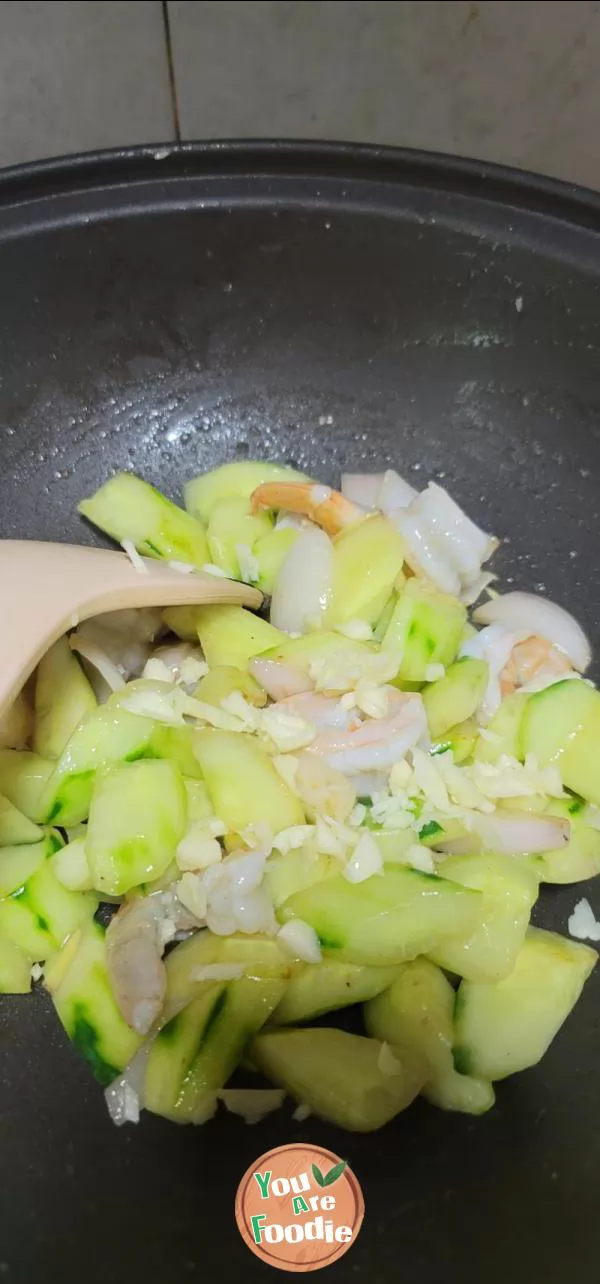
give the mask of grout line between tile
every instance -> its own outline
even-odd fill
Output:
[[[165,50],[167,61],[170,94],[173,117],[173,124],[177,142],[181,142],[181,134],[176,80],[174,67],[172,43],[168,0],[161,0],[165,42]]]

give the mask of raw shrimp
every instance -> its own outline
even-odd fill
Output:
[[[170,890],[137,899],[122,906],[111,921],[106,934],[108,970],[115,999],[125,1021],[140,1034],[147,1034],[162,1010],[166,987],[166,975],[162,957],[166,944],[181,930],[185,931],[200,926]]]
[[[325,485],[310,483],[291,483],[274,482],[263,484],[256,488],[251,497],[251,508],[254,513],[262,508],[270,508],[304,515],[312,520],[330,535],[335,535],[345,528],[361,520],[365,514],[359,507],[348,500],[340,493]]]
[[[550,682],[574,672],[573,667],[567,657],[545,638],[535,635],[531,636],[516,643],[500,676],[500,686],[503,697],[532,683],[544,683],[546,679]]]
[[[388,715],[384,718],[370,718],[347,730],[323,731],[304,751],[321,756],[329,765],[350,776],[367,771],[387,770],[404,757],[409,749],[427,735],[427,722],[421,695],[401,692],[391,687],[386,689],[388,693]]]

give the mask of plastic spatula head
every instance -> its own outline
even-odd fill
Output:
[[[0,629],[0,716],[11,703],[47,649],[68,630],[89,617],[118,609],[177,605],[234,604],[257,609],[263,602],[260,591],[238,582],[199,571],[188,574],[181,573],[162,562],[143,559],[144,571],[137,569],[125,554],[101,549],[41,542],[0,540],[0,593],[4,606]]]

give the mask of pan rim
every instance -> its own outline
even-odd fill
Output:
[[[328,179],[365,183],[370,189],[380,185],[426,189],[478,199],[490,204],[552,218],[576,227],[600,232],[600,193],[581,185],[510,166],[446,153],[377,144],[275,139],[260,140],[246,139],[154,143],[61,155],[0,169],[0,209],[26,205],[47,198],[127,188],[184,179],[189,181],[218,178],[321,180]]]

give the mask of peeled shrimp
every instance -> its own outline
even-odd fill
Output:
[[[500,675],[500,684],[502,695],[506,696],[532,683],[544,685],[574,672],[573,667],[568,658],[546,639],[535,634],[517,643],[513,648],[507,662]]]
[[[262,508],[270,508],[300,514],[309,518],[330,535],[334,535],[363,518],[365,513],[356,505],[347,500],[341,493],[321,484],[272,482],[263,484],[255,489],[251,497],[251,508],[254,513]]]
[[[288,716],[299,717],[319,729],[328,730],[338,729],[348,731],[356,728],[361,724],[355,710],[347,711],[337,698],[309,691],[292,695],[276,702],[270,706],[270,712],[277,711]]]
[[[385,688],[388,692],[388,715],[384,718],[370,718],[353,726],[349,730],[338,729],[322,731],[304,752],[319,755],[330,765],[346,775],[365,772],[386,770],[405,757],[406,753],[427,733],[427,722],[422,699],[418,694],[400,692],[394,688]]]
[[[108,971],[115,1000],[125,1021],[140,1034],[147,1034],[163,1007],[166,988],[166,975],[162,957],[166,945],[178,931],[198,927],[197,923],[171,891],[163,891],[123,904],[111,921],[106,934]]]

